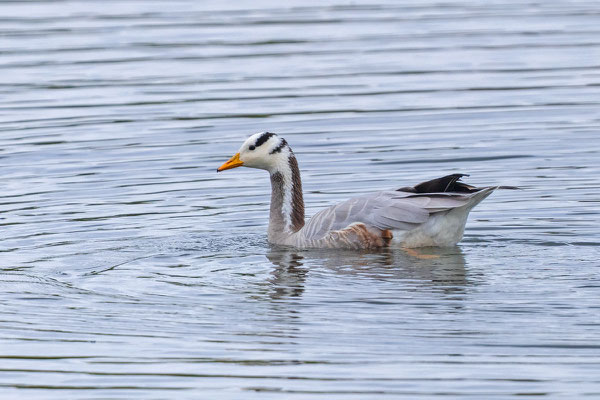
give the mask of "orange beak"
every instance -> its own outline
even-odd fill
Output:
[[[239,159],[240,155],[241,154],[237,153],[232,157],[230,159],[217,169],[217,173],[225,170],[234,168],[239,167],[243,165],[243,162]]]

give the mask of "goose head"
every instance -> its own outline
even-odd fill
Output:
[[[241,166],[266,170],[273,173],[278,171],[287,165],[291,150],[284,139],[273,133],[267,132],[260,132],[249,137],[242,145],[237,153],[216,170],[219,172],[229,169],[236,168]]]

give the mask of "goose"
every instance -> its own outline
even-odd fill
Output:
[[[390,246],[394,243],[399,243],[400,247],[408,249],[423,247],[441,247],[454,246],[462,239],[469,212],[498,188],[514,189],[514,187],[498,186],[475,187],[459,181],[467,174],[453,174],[395,190],[386,190],[357,196],[322,210],[306,222],[301,179],[297,160],[291,148],[286,140],[271,132],[260,132],[249,137],[242,145],[238,152],[216,170],[218,172],[243,166],[269,171],[271,183],[271,198],[268,231],[268,242],[277,245],[291,246],[299,249],[320,248],[376,249]]]

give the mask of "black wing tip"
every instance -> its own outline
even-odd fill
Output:
[[[398,191],[417,194],[430,194],[454,192],[455,193],[475,193],[492,186],[485,187],[476,187],[465,183],[461,181],[461,178],[470,176],[469,174],[459,173],[455,173],[420,183],[412,187],[403,187],[395,190]],[[518,190],[522,190],[522,188],[515,186],[501,185],[503,186],[493,186],[493,187],[497,189]]]
[[[409,190],[405,190],[408,188],[403,188],[399,190],[415,193],[438,193],[455,192],[470,193],[478,191],[479,189],[459,181],[461,178],[470,175],[461,173],[456,173],[419,183]]]

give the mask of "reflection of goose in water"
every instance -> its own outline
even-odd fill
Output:
[[[271,279],[269,281],[272,290],[271,295],[272,298],[278,298],[297,297],[301,296],[304,290],[304,285],[308,271],[303,265],[303,256],[294,251],[282,249],[276,250],[272,250],[267,254],[267,258],[275,265],[275,269],[273,270]]]
[[[429,249],[438,257],[425,259],[413,257],[398,249],[385,249],[378,252],[359,253],[347,251],[306,250],[302,251],[286,248],[272,248],[266,256],[273,263],[275,267],[269,280],[271,297],[276,298],[298,297],[302,295],[307,277],[310,269],[315,268],[330,270],[338,276],[351,276],[353,280],[363,279],[411,281],[412,285],[417,287],[440,288],[443,293],[460,293],[470,284],[466,272],[464,255],[459,247],[447,248]]]

